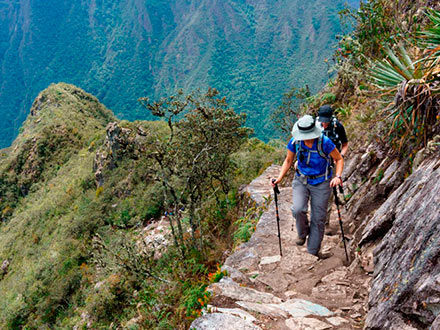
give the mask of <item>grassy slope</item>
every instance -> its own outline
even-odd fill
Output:
[[[101,219],[84,217],[84,213],[95,196],[94,179],[92,169],[93,159],[95,154],[93,145],[104,138],[107,121],[115,119],[111,112],[103,107],[95,98],[71,85],[59,84],[53,86],[41,93],[34,105],[33,112],[39,107],[38,116],[29,116],[23,127],[23,132],[15,141],[8,156],[2,160],[0,167],[2,176],[6,173],[10,180],[27,175],[26,171],[20,172],[16,162],[17,158],[25,158],[25,168],[41,171],[40,175],[29,177],[29,194],[14,196],[16,206],[0,228],[0,258],[10,260],[10,271],[0,282],[0,291],[3,297],[0,302],[0,324],[2,328],[16,328],[31,315],[37,324],[40,320],[47,321],[55,317],[68,303],[71,295],[80,284],[81,276],[76,270],[83,260],[87,258],[87,236]],[[28,145],[49,145],[57,136],[59,143],[46,152],[28,152]],[[9,189],[5,185],[2,190]]]
[[[162,283],[133,281],[129,277],[122,281],[117,273],[104,269],[98,270],[94,262],[93,237],[98,233],[109,246],[117,248],[121,237],[135,237],[137,227],[161,212],[161,199],[160,186],[151,182],[148,174],[155,169],[147,158],[132,152],[121,152],[116,169],[104,171],[105,181],[103,186],[97,190],[94,177],[93,164],[96,153],[107,150],[103,145],[106,124],[117,119],[90,95],[71,85],[57,84],[42,92],[35,102],[32,112],[39,108],[37,116],[29,116],[16,140],[10,150],[3,150],[0,162],[0,174],[1,180],[3,222],[0,226],[0,261],[9,260],[10,264],[8,273],[0,278],[0,329],[34,329],[47,326],[63,329],[86,322],[81,315],[89,315],[95,327],[108,329],[111,322],[122,323],[136,314],[135,306],[140,301],[146,306],[151,301],[141,295],[135,298],[132,291],[148,292],[153,291],[148,297],[157,295],[165,301],[157,314],[163,313],[162,321],[168,325],[183,326],[185,320],[185,299],[191,299],[184,294],[193,288],[177,280],[164,288]],[[274,148],[252,139],[233,157],[237,165],[234,182],[236,187],[257,175],[263,166],[267,166],[276,153]],[[141,126],[143,131],[154,131],[163,136],[167,134],[167,126],[162,122],[123,122],[119,125],[135,134]],[[30,152],[35,145],[47,145],[51,141],[59,141],[49,152]],[[27,193],[8,189],[19,184],[13,179],[26,177]],[[175,270],[182,266],[173,259],[161,261],[160,271],[167,268]],[[38,175],[26,176],[24,169],[33,169]],[[94,289],[97,282],[106,283],[100,291]],[[24,159],[24,165],[18,167],[16,159]],[[216,243],[222,245],[229,244],[218,237]],[[158,321],[154,319],[145,324],[156,326]],[[143,152],[148,153],[148,146],[143,145]],[[191,278],[176,272],[186,280]]]

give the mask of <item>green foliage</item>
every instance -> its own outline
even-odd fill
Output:
[[[411,60],[406,50],[399,44],[397,56],[395,55],[391,49],[387,47],[384,48],[387,58],[381,61],[376,62],[371,71],[371,79],[378,87],[390,89],[394,87],[395,88],[404,81],[419,79],[423,78],[425,74],[423,65],[418,64]]]
[[[184,96],[182,90],[176,95],[152,103],[146,98],[140,99],[141,103],[154,115],[165,119],[170,129],[170,137],[165,141],[153,135],[148,136],[155,151],[153,158],[159,169],[154,178],[164,186],[166,209],[173,209],[170,218],[175,244],[181,247],[183,253],[187,244],[184,240],[182,221],[186,212],[189,219],[193,246],[198,244],[198,248],[202,250],[202,231],[200,212],[200,204],[210,196],[214,196],[218,201],[219,193],[227,194],[230,189],[229,177],[232,166],[230,155],[238,149],[251,131],[243,127],[245,116],[236,114],[227,104],[225,98],[220,98],[217,90],[209,89],[205,95],[192,94]],[[199,237],[199,243],[195,242]]]
[[[374,178],[372,182],[374,184],[379,183],[382,179],[384,175],[384,170],[381,168],[380,168],[377,176],[375,177]]]
[[[212,283],[216,283],[220,281],[223,277],[228,275],[227,271],[222,271],[220,265],[217,265],[217,268],[215,272],[213,273],[208,274],[209,282]]]
[[[430,24],[427,25],[424,30],[421,31],[419,35],[421,42],[420,42],[423,48],[427,48],[429,51],[428,55],[422,60],[429,68],[433,69],[437,66],[438,67],[440,60],[440,11],[433,10],[427,10],[426,14],[429,20]]]
[[[285,156],[285,147],[288,142],[272,141],[266,144],[256,138],[252,138],[243,144],[237,152],[231,155],[231,158],[234,165],[234,177],[237,186],[241,182],[249,182],[254,178],[261,174],[267,167],[273,163],[281,164]]]
[[[200,284],[196,286],[191,285],[184,289],[183,295],[183,299],[181,307],[185,309],[185,315],[190,319],[195,319],[196,317],[201,315],[201,311],[205,306],[209,300],[210,293],[206,291],[207,284]]]
[[[0,114],[4,120],[0,124],[0,147],[10,145],[38,92],[54,81],[65,81],[78,85],[95,95],[119,117],[130,120],[151,119],[136,102],[140,92],[155,99],[173,93],[176,87],[187,91],[214,86],[231,100],[231,105],[239,112],[248,113],[247,125],[255,128],[256,136],[266,139],[275,138],[272,124],[265,120],[281,101],[281,93],[291,85],[300,86],[308,81],[311,89],[315,91],[324,85],[328,77],[324,58],[332,56],[334,37],[342,32],[337,12],[344,7],[344,0],[292,1],[269,2],[264,6],[244,1],[227,0],[213,4],[203,0],[195,7],[188,1],[175,6],[175,1],[121,2],[96,2],[92,7],[90,3],[73,1],[61,4],[54,0],[30,3],[25,15],[21,17],[22,5],[13,6],[0,24],[1,28],[0,58],[3,69],[0,96]],[[16,33],[8,33],[16,26],[20,26]],[[142,25],[137,21],[143,16]],[[22,25],[19,16],[26,24]]]
[[[251,238],[252,234],[255,230],[258,222],[263,213],[267,210],[268,205],[270,205],[270,198],[265,200],[265,201],[261,206],[248,207],[244,215],[234,222],[234,227],[236,228],[233,235],[234,247],[235,247],[242,243],[247,242]]]
[[[424,19],[420,9],[421,3],[404,4],[400,2],[391,2],[387,0],[372,0],[367,2],[362,1],[358,10],[346,9],[341,12],[343,19],[350,21],[352,25],[356,26],[355,30],[348,35],[344,35],[340,37],[337,51],[335,52],[336,64],[334,70],[338,72],[338,94],[347,96],[355,94],[358,86],[365,86],[365,78],[370,74],[370,64],[371,60],[382,60],[384,56],[384,49],[387,45],[394,44],[404,43],[416,36]],[[344,102],[349,101],[346,98]]]
[[[285,136],[289,136],[292,128],[297,119],[300,115],[302,110],[302,106],[307,99],[311,97],[311,93],[308,84],[303,87],[299,89],[294,87],[290,89],[287,93],[284,93],[281,105],[272,113],[270,118],[274,123],[276,128]]]
[[[336,95],[332,93],[324,93],[321,97],[321,103],[326,104],[330,104],[334,103],[336,99]]]
[[[350,104],[348,104],[346,105],[335,109],[335,113],[337,114],[338,118],[342,120],[347,119],[351,116],[352,110],[352,108]]]
[[[356,26],[355,30],[352,34],[341,39],[338,51],[338,55],[344,58],[351,58],[363,62],[365,58],[381,58],[381,50],[384,45],[401,41],[416,34],[419,28],[419,24],[423,19],[420,15],[419,10],[422,5],[417,3],[407,5],[405,9],[406,13],[403,17],[399,16],[402,12],[403,8],[397,8],[402,5],[399,2],[393,3],[387,0],[373,0],[369,1],[361,1],[359,9],[355,10],[348,8],[344,9],[341,13],[345,19],[354,21],[352,24]]]
[[[398,43],[396,52],[387,47],[383,47],[386,57],[383,61],[375,61],[370,78],[374,85],[380,89],[380,95],[391,104],[384,110],[381,116],[386,119],[391,118],[390,127],[388,135],[394,148],[401,151],[404,146],[412,142],[417,146],[421,144],[426,145],[428,139],[432,134],[432,128],[436,125],[438,113],[436,109],[438,102],[437,85],[439,81],[438,72],[440,66],[437,57],[430,55],[414,60],[402,45]],[[426,40],[432,40],[436,30],[435,28],[428,28],[426,33],[431,37]],[[436,20],[436,12],[430,11],[430,17],[432,22],[439,24]],[[418,52],[414,52],[416,57]]]

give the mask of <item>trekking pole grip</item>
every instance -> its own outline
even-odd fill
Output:
[[[345,196],[344,192],[343,187],[342,185],[339,185],[339,191],[343,196],[344,197]]]
[[[275,194],[280,194],[280,192],[277,183],[276,185],[275,183],[276,179],[272,179],[272,184],[275,184],[275,185],[274,189],[273,187]]]

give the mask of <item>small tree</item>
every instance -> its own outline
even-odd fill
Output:
[[[200,216],[200,212],[203,202],[208,199],[217,196],[220,192],[227,193],[229,189],[229,172],[232,166],[229,156],[237,150],[250,133],[250,129],[241,126],[245,123],[245,114],[235,114],[234,109],[228,108],[225,98],[220,98],[217,90],[210,89],[202,96],[199,91],[185,96],[181,90],[175,95],[156,102],[150,102],[148,98],[140,98],[140,103],[154,115],[167,121],[170,130],[168,138],[164,140],[155,135],[148,136],[155,151],[150,156],[157,162],[159,170],[155,179],[163,183],[165,196],[165,209],[170,210],[168,214],[175,243],[183,253],[188,244],[184,238],[183,218],[188,218],[192,240],[192,245],[201,250],[203,246],[202,226]]]

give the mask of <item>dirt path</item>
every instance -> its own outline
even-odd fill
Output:
[[[290,210],[292,191],[290,187],[283,187],[279,196],[279,208],[283,256],[280,258],[275,209],[275,202],[271,203],[268,210],[263,214],[250,241],[240,246],[226,260],[224,267],[230,275],[218,283],[211,285],[210,290],[214,293],[209,312],[194,322],[190,329],[361,329],[365,313],[370,277],[354,264],[344,267],[345,257],[336,210],[333,211],[330,221],[335,235],[324,237],[322,251],[330,251],[334,255],[322,261],[307,253],[305,246],[295,245],[296,231]],[[279,171],[279,166],[271,166],[245,189],[257,203],[262,203],[265,197],[273,192],[269,183],[271,178],[276,177]]]

